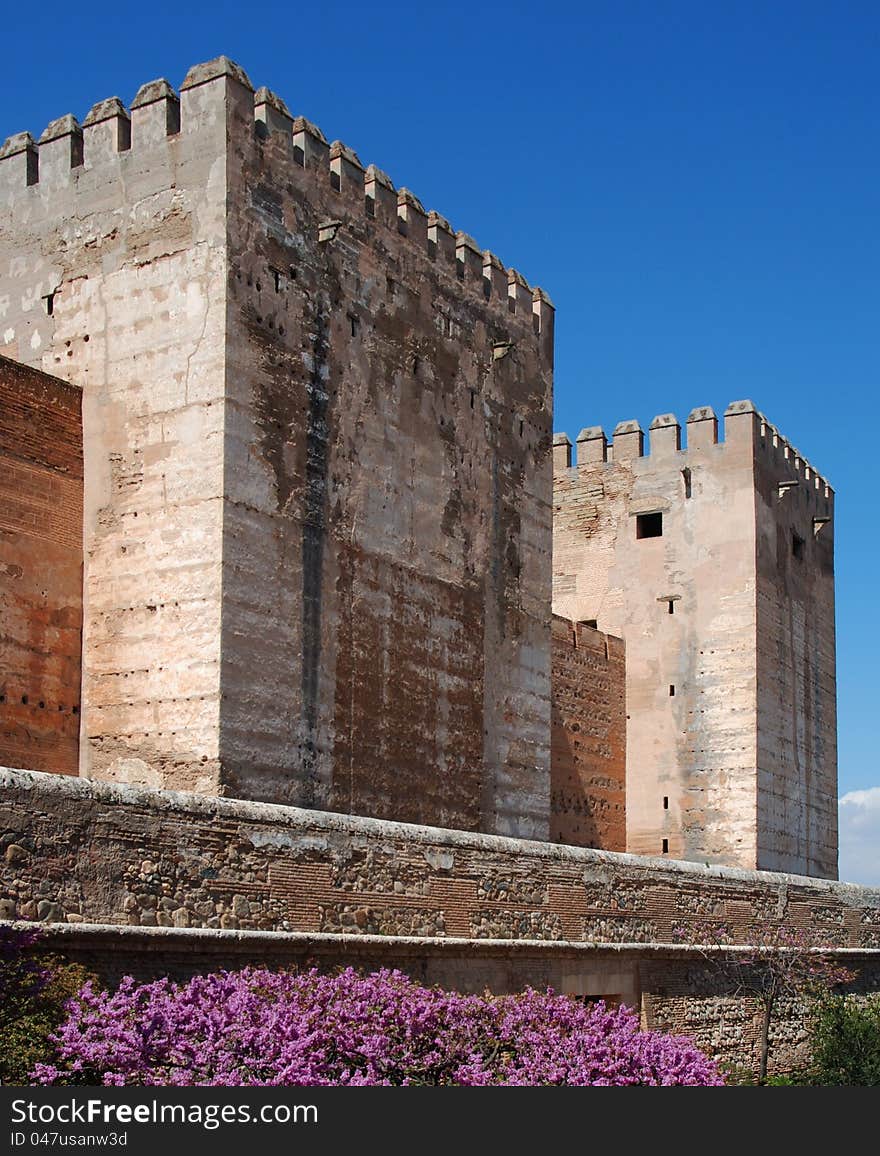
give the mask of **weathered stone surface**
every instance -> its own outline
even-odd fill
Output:
[[[244,930],[318,931],[349,924],[359,910],[390,934],[474,936],[496,927],[498,935],[618,943],[629,928],[634,943],[675,944],[674,927],[721,918],[744,944],[754,928],[780,923],[809,931],[820,943],[859,950],[880,931],[880,891],[788,875],[720,868],[388,822],[190,794],[154,791],[29,772],[0,771],[0,829],[17,832],[0,861],[0,895],[18,905],[52,903],[91,922],[154,926],[160,915],[178,926],[214,928],[233,925]],[[404,932],[408,911],[419,928],[442,916],[444,930]],[[11,847],[28,848],[24,856],[7,855]]]
[[[142,87],[133,105],[130,143],[117,132],[126,112],[114,101],[94,109],[79,146],[55,140],[79,131],[72,119],[57,122],[41,143],[37,184],[9,157],[0,179],[0,351],[84,386],[86,444],[82,773],[115,781],[174,787],[541,838],[549,837],[549,666],[552,308],[517,275],[513,288],[484,277],[482,254],[460,263],[453,244],[430,237],[415,197],[399,198],[389,178],[339,144],[331,151],[319,132],[261,89],[257,132],[254,93],[243,70],[222,57],[189,71],[178,100],[165,81]],[[51,316],[41,302],[54,293]]]
[[[608,450],[601,429],[589,428],[579,436],[577,465],[557,458],[554,482],[554,612],[574,620],[590,620],[626,641],[627,756],[627,849],[705,861],[836,877],[837,848],[833,548],[833,492],[748,401],[731,405],[725,418],[725,441],[717,442],[717,419],[707,406],[689,417],[687,450],[680,449],[680,428],[673,414],[662,415],[652,423],[650,454],[644,455],[643,435],[637,421],[620,422]]]

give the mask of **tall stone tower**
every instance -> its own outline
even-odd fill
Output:
[[[723,442],[712,409],[695,409],[688,419],[686,449],[674,414],[657,417],[651,424],[649,455],[638,422],[620,422],[609,446],[601,428],[585,428],[577,438],[576,465],[564,433],[554,439],[554,611],[626,639],[627,744],[627,848],[633,852],[835,878],[837,870],[835,641],[833,551],[833,493],[829,485],[749,402],[735,402],[725,411]]]
[[[94,106],[81,125],[70,115],[55,120],[36,142],[24,132],[0,149],[0,352],[82,386],[85,435],[85,606],[81,773],[92,776],[537,838],[549,835],[551,451],[553,310],[547,297],[376,169],[324,135],[224,57],[190,70],[178,95],[165,80],[144,84],[127,110],[116,97]]]

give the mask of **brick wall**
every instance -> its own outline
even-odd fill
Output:
[[[65,774],[77,774],[82,610],[82,439],[80,390],[57,379],[0,357],[0,760],[6,764]]]
[[[625,650],[623,641],[585,625],[554,616],[552,626],[551,841],[620,852],[626,850],[625,799],[626,713],[625,698]]]

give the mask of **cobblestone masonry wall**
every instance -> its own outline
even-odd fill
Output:
[[[622,640],[602,633],[592,627],[553,616],[552,629],[551,841],[620,852],[626,850],[625,805],[626,711],[625,700],[625,650]]]
[[[751,927],[778,922],[807,929],[861,970],[861,986],[876,991],[880,977],[880,891],[802,877],[696,865],[245,802],[111,785],[28,772],[1,771],[0,781],[0,918],[38,918],[76,954],[113,976],[126,960],[142,976],[169,969],[177,974],[244,961],[397,964],[428,980],[466,989],[512,990],[532,982],[583,996],[610,996],[642,1008],[647,1023],[686,1031],[719,1055],[748,1064],[754,1061],[755,1008],[731,994],[693,953],[673,945],[673,926],[722,918],[747,945]],[[777,1064],[795,1061],[803,1030],[793,1009],[781,1028]]]
[[[74,775],[78,770],[82,597],[82,442],[80,389],[59,380],[0,357],[0,759],[4,764]]]

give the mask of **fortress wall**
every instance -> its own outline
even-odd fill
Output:
[[[837,878],[838,851],[836,664],[834,593],[834,493],[828,485],[765,418],[756,431],[760,449],[756,466],[757,550],[758,785],[758,865],[770,870],[801,870],[810,875]]]
[[[649,453],[638,422],[620,422],[610,446],[599,427],[582,430],[573,465],[570,439],[559,433],[554,440],[554,612],[579,620],[596,620],[599,628],[625,638],[627,652],[627,847],[632,852],[670,855],[750,867],[786,868],[823,876],[836,875],[836,783],[833,586],[833,493],[829,485],[748,401],[728,406],[721,442],[714,412],[703,406],[688,418],[686,446],[674,415],[660,415],[651,424]],[[663,523],[659,535],[641,534],[652,517]],[[805,542],[800,558],[792,558],[794,536]]]
[[[0,918],[37,918],[57,944],[112,978],[122,969],[144,976],[170,970],[176,975],[241,963],[400,966],[423,978],[467,990],[513,990],[531,983],[589,997],[608,996],[641,1007],[647,1023],[686,1031],[718,1054],[745,1064],[755,1060],[756,1009],[725,986],[699,954],[677,943],[672,928],[721,921],[747,946],[753,928],[798,927],[860,972],[863,991],[880,987],[880,890],[803,877],[697,865],[196,795],[135,788],[27,772],[1,771],[0,781]],[[804,1036],[803,1023],[791,1008],[777,1062],[791,1060]]]
[[[191,69],[177,95],[164,80],[142,86],[128,111],[116,98],[96,104],[81,126],[69,115],[51,124],[38,142],[21,133],[0,148],[0,332],[4,352],[84,385],[86,574],[83,773],[118,781],[201,790],[546,838],[549,826],[552,306],[546,296],[419,201],[287,108],[225,57]]]
[[[218,790],[220,582],[225,289],[226,116],[194,86],[177,95],[164,81],[142,86],[128,111],[116,98],[96,104],[81,125],[70,115],[51,122],[37,142],[23,132],[0,148],[0,352],[81,386],[85,437],[84,530],[85,555],[82,772],[96,776]]]
[[[243,124],[231,134],[229,184],[228,416],[225,468],[222,752],[226,791],[236,795],[455,828],[547,838],[549,793],[552,306],[519,276],[340,142],[328,143],[316,125],[290,114],[281,99],[263,88],[241,104]]]
[[[625,647],[621,640],[585,625],[554,616],[552,626],[551,838],[553,842],[622,852],[626,850],[626,765]]]
[[[78,771],[82,602],[82,510],[83,490],[81,392],[67,383],[0,357],[0,758],[5,764],[72,775]]]
[[[602,431],[586,430],[579,437],[577,465],[554,471],[554,612],[580,620],[589,619],[626,641],[627,720],[627,849],[634,853],[676,857],[756,867],[756,804],[755,535],[754,458],[748,417],[729,416],[725,442],[702,436],[713,418],[691,424],[687,450],[681,450],[679,428],[674,419],[658,419],[651,433],[651,453],[645,454],[642,431],[636,422],[619,423],[607,454]],[[638,538],[641,516],[662,518],[662,534]]]

